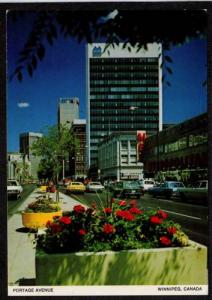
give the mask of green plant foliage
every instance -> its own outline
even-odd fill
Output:
[[[61,209],[60,205],[56,204],[52,199],[45,196],[40,197],[35,201],[30,203],[25,210],[25,212],[31,212],[35,213],[44,212],[56,212],[60,210],[62,210]]]
[[[44,176],[44,177],[48,174],[52,177],[57,186],[58,184],[59,175],[62,169],[62,160],[77,147],[79,142],[77,138],[73,135],[73,130],[66,125],[56,125],[48,127],[43,136],[33,143],[31,148],[34,155],[42,157],[42,160],[39,169]],[[57,196],[56,198],[59,202],[59,192],[57,188]]]
[[[45,46],[46,42],[52,46],[57,38],[60,36],[67,38],[74,38],[79,42],[83,41],[89,43],[100,41],[104,41],[107,45],[105,50],[109,51],[109,46],[115,47],[119,42],[123,42],[123,48],[128,48],[128,51],[137,44],[137,50],[146,49],[148,43],[161,43],[164,50],[168,50],[174,45],[180,45],[194,38],[201,38],[206,36],[207,24],[207,13],[205,9],[197,9],[193,10],[189,9],[171,10],[164,9],[158,10],[152,10],[136,6],[136,8],[133,3],[129,11],[121,4],[116,3],[107,10],[99,4],[99,8],[95,3],[95,10],[89,9],[89,11],[76,9],[61,11],[57,10],[53,11],[40,11],[34,14],[35,20],[31,31],[20,54],[17,67],[9,78],[17,77],[19,81],[22,81],[25,69],[31,77],[39,61],[43,60],[46,54]],[[12,11],[9,16],[15,21],[24,17],[24,13],[20,14],[16,11]],[[169,56],[165,55],[165,60],[171,64],[172,60]]]
[[[161,210],[140,210],[132,200],[129,204],[123,200],[118,201],[114,200],[112,204],[112,208],[105,208],[98,211],[90,208],[86,209],[80,205],[75,206],[71,212],[67,212],[61,217],[56,217],[53,222],[48,222],[45,235],[39,235],[36,239],[38,247],[42,248],[47,252],[52,253],[84,251],[92,251],[96,252],[101,251],[112,250],[117,251],[130,249],[149,248],[184,246],[188,245],[188,238],[182,230],[179,224],[175,224],[173,221],[168,219],[168,214]]]

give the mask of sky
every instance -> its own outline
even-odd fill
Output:
[[[85,89],[86,85],[85,56],[85,43],[78,44],[75,40],[69,38],[65,39],[60,36],[55,41],[53,46],[46,44],[46,55],[42,62],[38,64],[37,70],[34,73],[32,78],[26,73],[21,83],[15,78],[7,84],[7,146],[8,152],[12,152],[19,151],[19,134],[25,132],[41,132],[48,125],[53,125],[57,123],[57,111],[59,98],[70,97],[78,97],[80,101],[80,118],[86,118],[86,93]],[[173,74],[168,75],[168,79],[172,86],[163,85],[163,123],[178,123],[200,114],[207,110],[207,87],[202,84],[207,78],[207,41],[203,39],[201,40],[193,40],[181,46],[171,48],[166,54],[172,58],[173,62],[168,65],[172,67]],[[7,41],[7,72],[9,76],[15,68],[18,57],[18,53],[21,51],[31,27],[32,19],[30,15],[16,23],[11,22],[8,16]]]

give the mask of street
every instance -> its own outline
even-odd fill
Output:
[[[179,199],[169,200],[162,198],[154,198],[146,193],[138,202],[138,206],[142,208],[159,208],[163,210],[168,213],[169,217],[175,222],[179,223],[182,227],[182,228],[189,237],[191,239],[195,241],[203,244],[208,246],[208,207],[199,204],[187,203],[182,203]],[[106,204],[107,198],[107,194],[108,193],[104,192],[100,194],[93,193],[77,194],[68,194],[72,197],[83,204],[90,206],[95,202],[98,208],[107,206]],[[16,200],[8,200],[8,216],[11,217],[16,211],[21,204],[33,189],[32,185],[25,187],[24,191],[20,199]],[[65,188],[60,188],[61,192],[65,193]],[[108,198],[109,200],[111,197],[110,192]]]
[[[191,239],[195,241],[203,244],[208,246],[208,207],[197,204],[187,203],[183,203],[178,199],[170,200],[159,198],[154,198],[148,194],[145,194],[138,203],[138,206],[142,208],[159,208],[163,210],[168,213],[169,217],[174,221],[180,224],[185,232],[189,237]],[[106,198],[107,194],[105,192],[101,194],[91,193],[85,193],[84,195],[78,194],[71,194],[71,198],[72,197],[81,202],[85,204],[90,205],[94,202],[96,202],[98,207],[100,207],[106,203]]]
[[[31,193],[35,188],[35,185],[33,184],[26,184],[24,185],[23,186],[23,191],[20,198],[17,200],[13,198],[8,198],[8,217],[11,217],[16,211],[21,204]]]

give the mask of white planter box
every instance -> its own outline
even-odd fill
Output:
[[[132,250],[115,252],[111,251],[94,253],[92,252],[83,252],[59,254],[48,254],[38,249],[36,253],[36,285],[54,285],[58,286],[67,285],[204,285],[208,283],[207,258],[207,247],[190,241],[190,246],[181,248],[170,248],[148,249]]]

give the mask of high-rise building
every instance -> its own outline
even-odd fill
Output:
[[[20,134],[19,138],[20,146],[20,153],[27,155],[31,164],[31,174],[30,174],[33,178],[37,178],[37,172],[39,163],[41,158],[37,156],[34,156],[31,149],[32,144],[40,138],[42,137],[42,133],[26,132],[28,133],[24,133]]]
[[[73,123],[74,119],[79,119],[79,99],[76,97],[72,98],[61,98],[59,99],[58,114],[58,124],[63,125],[67,124],[68,127],[71,127],[72,123]]]
[[[118,46],[110,47],[108,51],[104,51],[106,44],[102,43],[96,44],[88,44],[87,49],[87,114],[88,118],[87,131],[88,159],[88,167],[98,166],[98,144],[102,141],[104,137],[113,132],[145,130],[149,136],[162,129],[162,71],[161,67],[162,59],[161,55],[162,51],[162,44],[148,44],[146,49],[138,50],[136,46],[129,51],[128,44],[123,50],[123,43]]]
[[[77,178],[84,178],[87,176],[86,159],[86,120],[84,119],[75,119],[72,126],[73,131],[74,135],[78,140],[77,146],[74,150],[70,155],[69,162],[70,160],[70,165],[71,175],[73,175]]]

